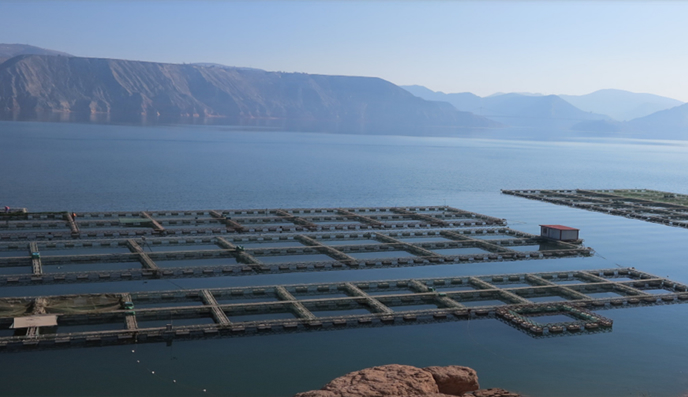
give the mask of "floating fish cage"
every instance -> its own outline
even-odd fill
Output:
[[[9,229],[0,230],[0,285],[29,285],[37,283],[61,283],[248,275],[372,268],[380,268],[537,259],[592,255],[592,250],[575,243],[558,242],[505,227],[505,220],[447,207],[410,207],[406,208],[371,208],[207,211],[170,212],[65,213],[62,226],[68,235],[47,234],[45,225],[55,226],[56,212],[49,215],[29,213],[24,215],[40,220],[9,221]],[[95,222],[114,224],[110,218],[123,220],[116,225],[130,228],[86,231]],[[248,227],[260,218],[266,225],[290,221],[292,226]],[[168,227],[171,222],[194,222],[191,227],[173,231]],[[221,228],[200,226],[208,212]],[[357,224],[316,224],[321,219],[339,222],[342,217]]]
[[[688,195],[643,189],[593,190],[574,189],[576,190],[502,190],[502,193],[556,204],[614,215],[677,227],[688,228]]]
[[[448,207],[367,207],[363,208],[332,208],[233,210],[171,211],[117,212],[64,212],[36,213],[28,212],[6,217],[0,227],[0,240],[20,240],[24,239],[43,240],[72,238],[129,237],[161,235],[184,235],[287,232],[352,230],[380,230],[400,228],[455,227],[472,226],[506,226],[506,220]]]
[[[546,337],[580,333],[584,331],[590,332],[611,330],[613,321],[586,309],[568,304],[540,304],[538,305],[529,305],[512,308],[500,308],[496,310],[496,314],[499,318],[515,328],[536,337]]]
[[[587,271],[547,272],[437,278],[258,286],[208,289],[0,298],[0,349],[43,348],[77,346],[96,346],[142,342],[170,341],[174,339],[245,336],[293,332],[496,318],[534,337],[566,336],[610,331],[613,322],[590,310],[612,309],[688,302],[688,286],[634,269],[617,268]],[[11,327],[20,319],[37,318],[53,315],[56,326]],[[534,302],[531,297],[557,294],[568,297],[564,302]],[[595,291],[623,291],[618,297],[589,295]],[[580,284],[561,284],[576,279]]]

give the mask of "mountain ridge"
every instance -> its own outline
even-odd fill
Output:
[[[582,111],[556,95],[548,95],[513,93],[493,95],[486,97],[480,97],[471,93],[446,94],[441,92],[435,92],[422,86],[401,86],[410,92],[422,98],[430,100],[444,100],[455,106],[458,110],[472,112],[507,125],[519,127],[569,129],[574,125],[583,121],[608,119],[610,117],[604,115]]]
[[[210,67],[187,64],[172,64],[97,58],[63,57],[43,55],[19,55],[0,65],[0,110],[7,112],[71,112],[92,114],[102,113],[133,117],[142,115],[166,118],[191,117],[222,117],[234,122],[244,119],[301,120],[334,124],[339,128],[369,133],[378,130],[440,127],[485,128],[499,127],[499,123],[465,112],[461,112],[448,104],[423,100],[382,79],[371,77],[313,75],[302,73],[269,72],[257,69]]]
[[[5,61],[18,55],[27,55],[31,54],[36,55],[43,55],[66,56],[70,57],[74,55],[58,51],[47,49],[25,44],[8,44],[0,43],[0,65]]]
[[[675,99],[647,93],[636,93],[628,91],[615,89],[603,89],[584,95],[558,95],[563,99],[582,110],[605,114],[618,121],[629,121],[637,118],[644,117],[656,112],[682,105],[684,103]]]

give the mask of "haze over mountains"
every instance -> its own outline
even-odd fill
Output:
[[[616,133],[627,136],[633,135],[645,138],[670,139],[688,140],[688,104],[684,104],[673,108],[653,113],[647,116],[624,122],[594,121],[577,125],[575,129],[586,132],[600,134]]]
[[[603,135],[688,139],[688,105],[673,99],[650,94],[640,94],[619,90],[602,90],[586,95],[546,95],[526,93],[501,93],[482,98],[469,92],[449,94],[433,91],[421,86],[397,86],[382,79],[367,77],[313,75],[302,73],[285,73],[207,63],[177,64],[75,57],[65,53],[19,44],[0,44],[0,116],[6,119],[29,119],[47,114],[95,120],[135,122],[152,119],[165,122],[178,122],[182,119],[220,119],[229,124],[253,124],[296,129],[371,134],[456,135],[469,130],[484,133],[505,127],[545,131],[550,135],[567,132]]]
[[[652,94],[636,93],[621,90],[609,89],[604,89],[585,95],[576,96],[572,95],[558,95],[563,99],[582,110],[604,114],[618,121],[626,121],[650,115],[650,114],[678,106],[683,105],[683,102],[673,99]]]
[[[578,96],[568,95],[546,95],[523,93],[496,94],[486,97],[480,97],[471,93],[457,93],[447,94],[430,90],[424,86],[403,86],[413,94],[428,100],[449,102],[458,109],[475,113],[511,126],[560,129],[602,134],[614,133],[658,137],[682,137],[688,140],[688,105],[680,101],[651,94],[642,94],[619,90],[600,90],[590,94]]]

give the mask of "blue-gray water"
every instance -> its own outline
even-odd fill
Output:
[[[510,227],[537,234],[539,223],[559,223],[581,228],[581,237],[598,252],[595,257],[531,261],[209,279],[44,286],[0,289],[1,296],[310,282],[603,268],[629,266],[687,283],[686,252],[688,230],[675,228],[501,195],[499,189],[544,188],[646,188],[688,193],[688,144],[682,142],[599,140],[549,142],[265,132],[203,126],[141,127],[102,125],[0,122],[0,204],[39,210],[84,210],[198,209],[420,205],[447,205],[509,219]],[[258,396],[287,395],[321,386],[331,379],[360,368],[391,363],[417,365],[469,365],[478,371],[482,387],[503,387],[535,396],[678,396],[688,391],[688,345],[685,341],[688,304],[602,311],[615,322],[611,333],[535,340],[495,320],[182,342],[115,347],[59,350],[0,355],[1,395],[148,395],[171,396],[202,395]]]

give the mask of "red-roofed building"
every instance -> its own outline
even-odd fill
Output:
[[[579,229],[569,227],[561,225],[540,225],[541,229],[541,236],[557,240],[566,241],[573,241],[579,239]]]

